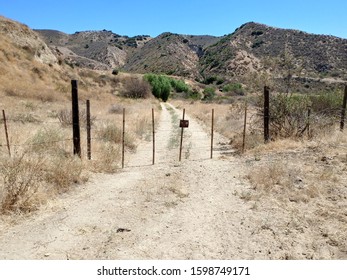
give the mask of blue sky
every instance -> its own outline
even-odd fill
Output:
[[[333,35],[347,39],[347,0],[299,0],[275,1],[265,0],[261,1],[251,0],[174,0],[170,1],[162,0],[96,0],[92,1],[42,0],[35,1],[29,0],[0,0],[0,15],[22,22],[35,29],[54,29],[69,33],[77,31],[106,29],[122,35],[132,36],[145,34],[156,36],[163,32],[169,31],[174,33],[200,35],[206,34],[218,36],[231,33],[243,23],[253,21],[276,27],[302,30],[311,33]]]

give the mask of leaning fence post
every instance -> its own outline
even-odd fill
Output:
[[[86,109],[87,127],[87,156],[90,161],[91,159],[91,123],[90,106],[90,100],[87,100],[86,103]]]
[[[269,134],[269,97],[269,88],[266,86],[264,86],[264,142],[266,143],[268,142],[270,137]]]
[[[6,118],[5,111],[3,110],[2,109],[3,117],[5,131],[6,141],[9,155],[11,158],[11,153],[9,140],[8,133]]]
[[[346,112],[347,96],[347,85],[345,85],[344,94],[343,102],[342,106],[341,115],[340,130],[343,131],[344,127],[345,117]]]
[[[81,157],[80,132],[79,116],[78,97],[78,91],[77,80],[71,80],[72,90],[72,112],[73,132],[73,138],[74,152],[75,156],[76,154],[80,157]]]
[[[122,168],[124,168],[124,164],[125,148],[125,108],[123,108],[123,119],[122,134]]]

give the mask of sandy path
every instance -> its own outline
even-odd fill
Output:
[[[152,165],[152,143],[144,142],[138,148],[137,153],[128,158],[125,169],[117,174],[107,175],[102,174],[96,175],[87,184],[80,186],[51,203],[30,217],[19,222],[15,225],[2,226],[0,230],[0,259],[261,259],[308,258],[344,258],[344,254],[336,255],[336,247],[327,247],[324,239],[317,239],[317,233],[310,229],[307,223],[294,220],[295,204],[291,211],[265,201],[249,202],[243,198],[243,193],[251,188],[244,177],[247,172],[247,160],[234,157],[226,157],[219,152],[220,147],[218,143],[225,141],[217,134],[215,138],[215,150],[213,159],[209,159],[210,135],[199,123],[190,118],[190,126],[184,133],[182,161],[178,162],[179,129],[176,124],[183,113],[166,103],[162,108],[160,122],[156,130],[156,165]],[[295,225],[288,228],[295,221]]]
[[[113,175],[97,175],[91,182],[60,198],[28,219],[14,226],[10,226],[3,230],[0,240],[0,259],[63,259],[67,258],[88,259],[100,258],[104,259],[161,258],[220,258],[223,247],[225,231],[221,229],[224,225],[227,213],[234,207],[227,202],[227,207],[220,202],[232,196],[231,189],[221,192],[221,187],[226,183],[217,184],[223,169],[211,176],[210,165],[214,166],[219,160],[206,160],[209,156],[208,146],[211,138],[194,120],[190,120],[190,132],[185,130],[182,163],[178,163],[178,151],[179,129],[174,128],[173,121],[181,113],[169,105],[163,106],[162,114],[156,135],[156,165],[151,166],[151,142],[146,142],[139,146],[137,153],[130,158],[124,171]],[[217,251],[216,239],[221,244]],[[198,145],[203,142],[203,148]]]

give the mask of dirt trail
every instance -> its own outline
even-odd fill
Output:
[[[175,258],[179,259],[233,257],[224,254],[231,234],[227,216],[240,210],[241,205],[236,207],[229,200],[232,196],[233,189],[224,184],[234,184],[221,175],[229,168],[225,164],[220,164],[216,152],[214,160],[209,160],[209,149],[210,137],[194,120],[190,119],[190,127],[184,133],[184,146],[181,163],[178,162],[179,129],[175,128],[182,113],[169,105],[162,105],[162,113],[156,135],[156,164],[151,166],[151,150],[153,145],[149,142],[144,142],[126,164],[124,171],[111,175],[97,175],[86,185],[77,187],[74,191],[58,199],[28,219],[16,225],[7,227],[2,230],[0,241],[0,259],[113,259],[156,258]]]
[[[306,254],[310,236],[301,235],[302,243],[293,242],[298,235],[295,231],[290,235],[283,233],[287,230],[279,226],[291,217],[286,217],[285,209],[263,208],[256,209],[254,205],[242,199],[240,194],[250,187],[243,176],[247,170],[245,162],[235,157],[227,157],[220,152],[224,139],[217,134],[215,138],[215,150],[213,159],[209,159],[210,135],[199,123],[190,118],[190,126],[185,131],[182,161],[178,162],[179,131],[177,124],[182,112],[167,104],[162,106],[162,112],[156,135],[157,151],[156,164],[152,166],[152,143],[146,142],[139,145],[137,153],[132,155],[126,163],[126,168],[117,174],[107,175],[102,174],[96,175],[87,184],[80,186],[51,203],[30,217],[14,225],[3,225],[0,229],[0,259],[280,259],[286,258],[290,250],[292,257],[299,258]],[[331,257],[328,251],[317,256]]]

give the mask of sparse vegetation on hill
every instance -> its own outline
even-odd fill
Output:
[[[243,25],[232,33],[206,49],[199,62],[201,71],[204,76],[222,76],[229,77],[236,82],[244,82],[250,85],[256,86],[252,75],[257,76],[265,75],[273,80],[274,85],[281,91],[285,91],[288,85],[288,76],[297,89],[304,90],[304,84],[300,79],[301,77],[318,78],[331,77],[330,82],[339,82],[338,77],[343,80],[346,80],[346,66],[347,58],[345,50],[347,46],[347,40],[331,36],[310,34],[300,31],[275,28],[260,24],[251,22]],[[320,88],[324,88],[324,81],[317,81],[317,83],[309,85],[310,90],[316,90]],[[267,81],[264,76],[263,84]]]
[[[270,83],[280,91],[287,91],[289,86],[299,91],[334,89],[334,85],[347,80],[346,71],[347,58],[345,52],[347,40],[331,36],[310,34],[300,31],[275,28],[260,24],[251,22],[242,25],[229,35],[222,37],[183,35],[166,32],[153,39],[145,35],[129,37],[116,34],[106,30],[100,31],[83,31],[70,35],[50,30],[37,30],[42,37],[59,59],[74,67],[86,67],[94,69],[122,69],[129,72],[146,74],[151,73],[181,76],[209,83],[210,78],[215,77],[233,82],[246,84],[249,89],[253,91],[262,87],[264,83]]]

